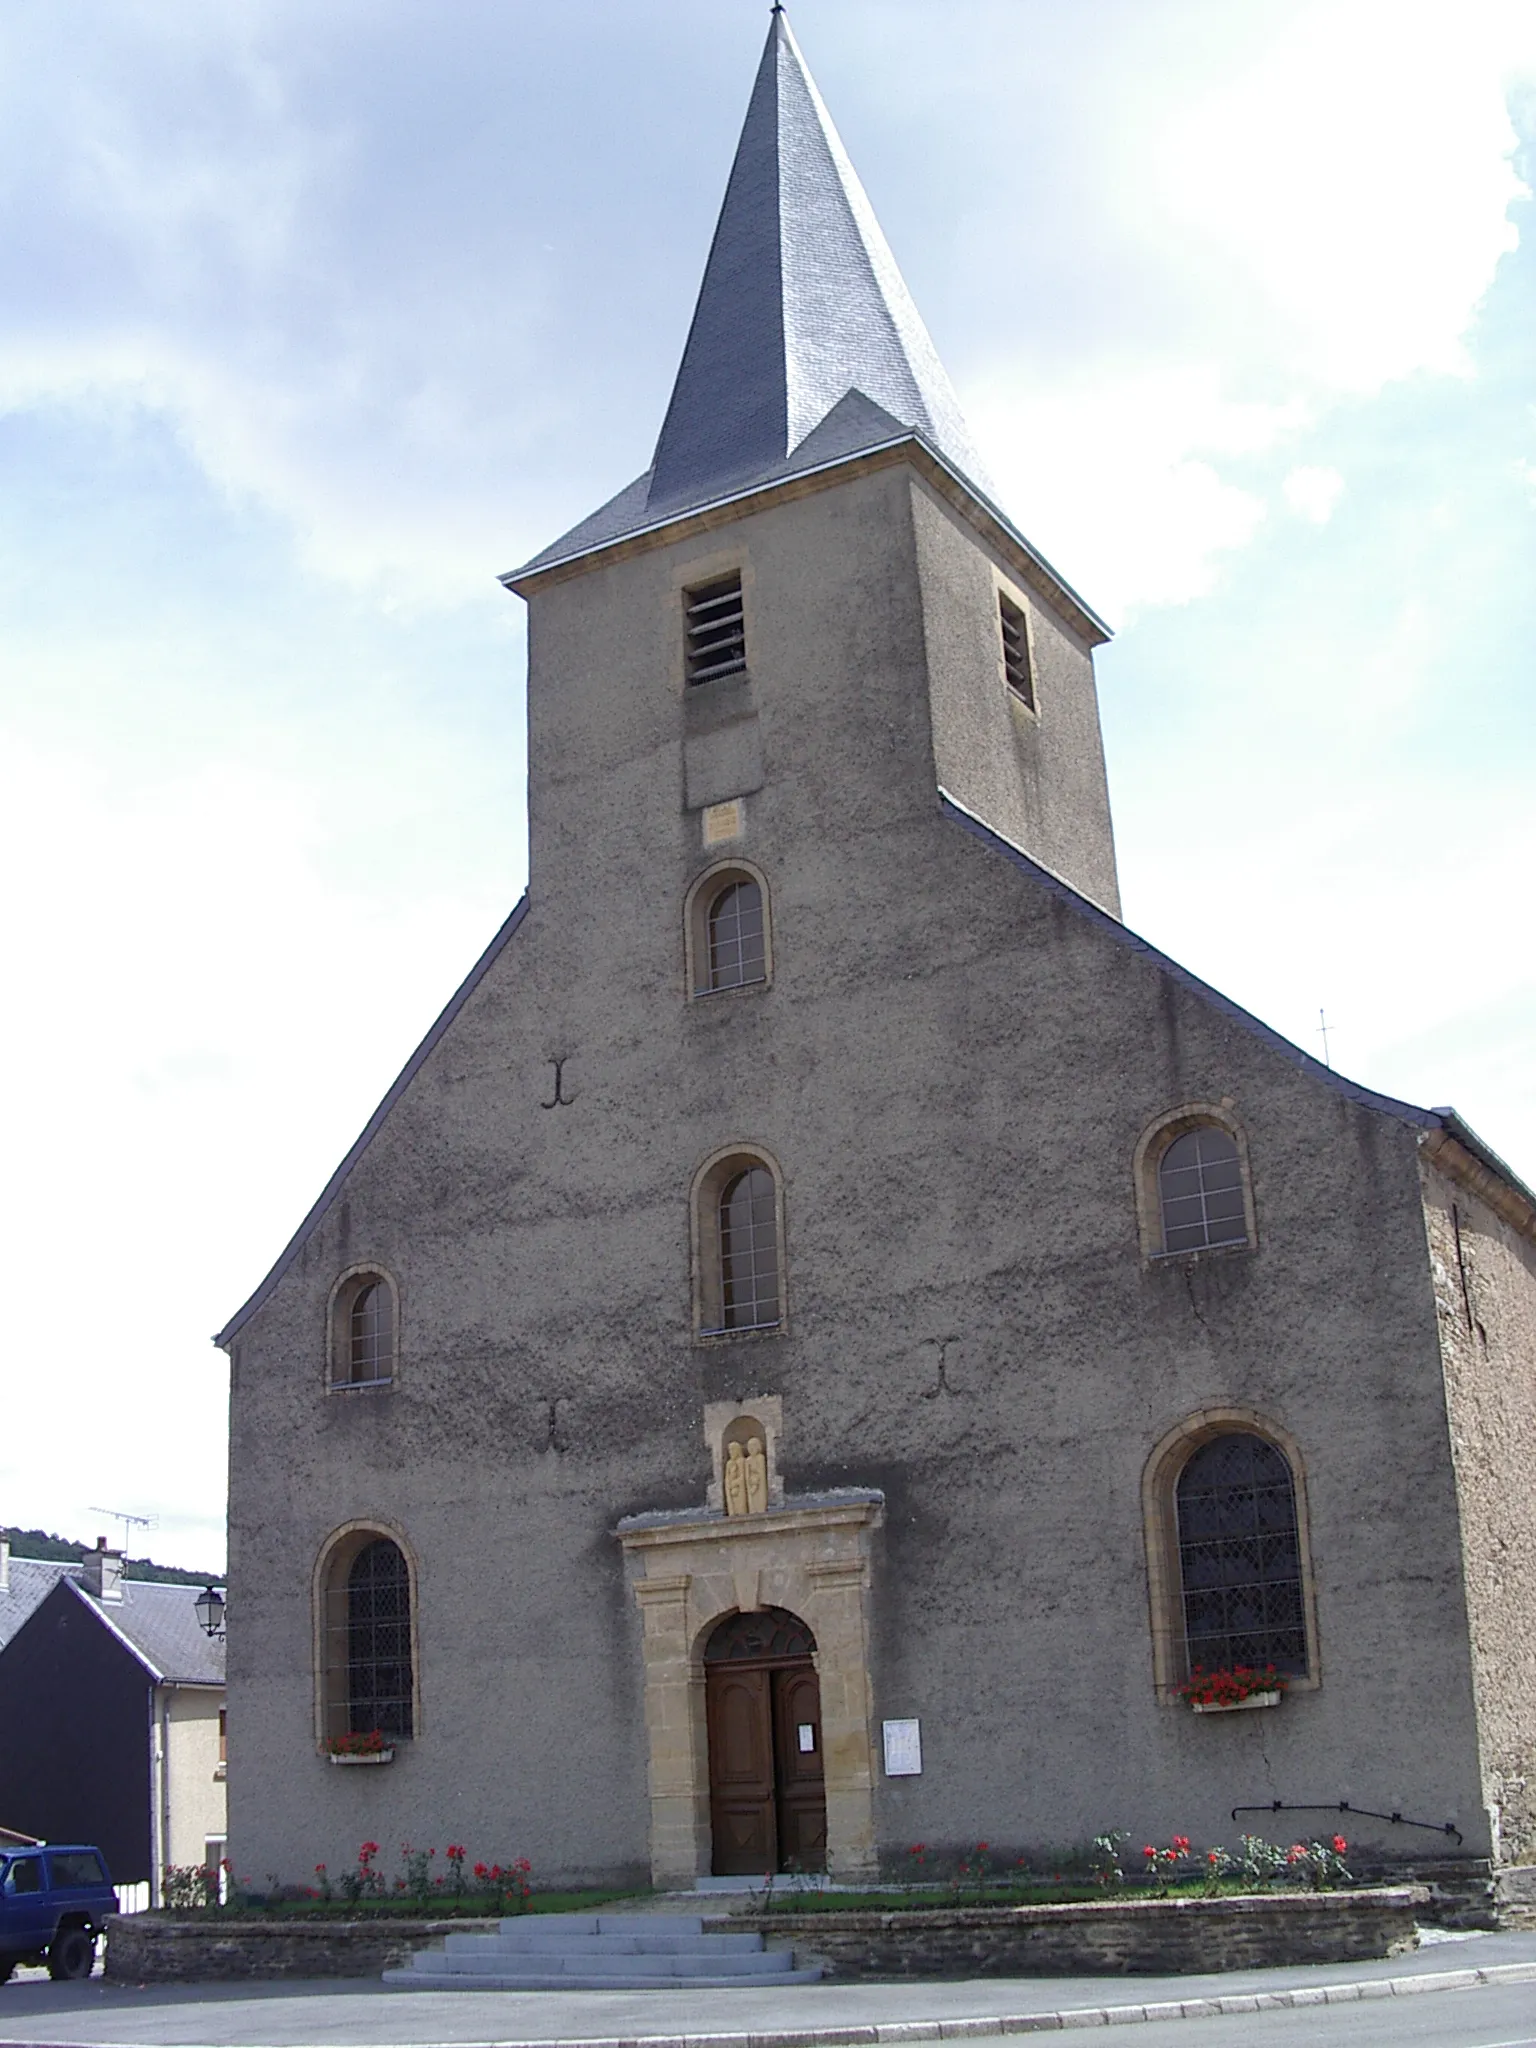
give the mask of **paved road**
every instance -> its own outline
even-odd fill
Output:
[[[351,1982],[147,1987],[19,1981],[0,1988],[0,2048],[334,2048],[470,2048],[470,2044],[614,2040],[859,2027],[1128,2006],[1365,1984],[1516,1965],[1536,1971],[1536,1934],[1521,1932],[1438,1943],[1392,1961],[1161,1979],[1002,1979],[953,1983],[850,1985],[692,1992],[392,1993]],[[1142,2023],[1131,2036],[1146,2047],[1281,2048],[1302,2040],[1319,2048],[1376,2048],[1376,2043],[1439,2044],[1451,2048],[1536,2048],[1535,1978],[1516,1984],[1363,1999],[1347,2004]],[[973,2037],[1020,2048],[1020,2035]]]
[[[1536,1984],[1526,1983],[1384,2001],[1226,2017],[1145,2024],[1126,2036],[1141,2048],[1273,2048],[1536,2048]],[[1020,2036],[993,2037],[994,2048],[1020,2048]],[[984,2048],[982,2043],[968,2043],[966,2048]]]

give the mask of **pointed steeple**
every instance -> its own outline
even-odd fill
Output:
[[[682,362],[654,458],[647,500],[651,512],[703,503],[744,480],[784,469],[795,452],[851,392],[873,403],[845,408],[834,441],[866,446],[904,428],[915,429],[983,490],[987,484],[950,383],[781,10],[774,10]]]
[[[1033,552],[1000,510],[949,381],[782,12],[775,7],[678,375],[650,470],[502,581],[515,590],[526,577],[745,493],[917,436],[955,473],[1022,547]]]

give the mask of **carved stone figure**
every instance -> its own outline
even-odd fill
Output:
[[[733,1443],[728,1447],[723,1476],[724,1507],[728,1516],[739,1516],[749,1513],[749,1481],[747,1464],[740,1443]]]
[[[748,1442],[745,1463],[745,1479],[747,1511],[751,1513],[765,1512],[768,1505],[768,1480],[767,1465],[762,1438],[754,1436]]]

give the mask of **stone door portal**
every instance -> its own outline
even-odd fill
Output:
[[[705,1650],[713,1872],[718,1875],[755,1875],[786,1870],[819,1871],[826,1868],[826,1816],[819,1685],[813,1659],[816,1641],[804,1623],[784,1609],[730,1615],[713,1631]]]

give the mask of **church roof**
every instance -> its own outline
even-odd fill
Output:
[[[774,11],[679,370],[650,470],[505,581],[547,568],[775,481],[801,475],[902,440],[919,439],[1009,526],[990,499],[991,486],[947,376],[782,11]]]

